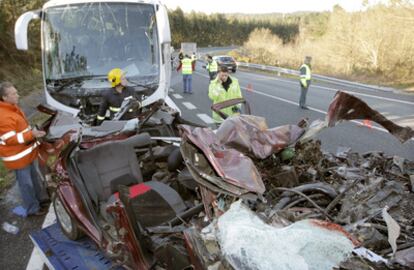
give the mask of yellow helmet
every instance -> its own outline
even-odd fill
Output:
[[[122,70],[119,68],[113,68],[108,74],[108,80],[111,84],[112,87],[114,87],[120,84],[121,82],[121,78],[124,74]]]

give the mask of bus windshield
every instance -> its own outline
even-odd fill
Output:
[[[106,74],[113,68],[120,68],[124,70],[128,79],[145,83],[157,83],[159,79],[159,46],[154,6],[147,4],[97,2],[95,3],[76,4],[47,8],[43,14],[43,52],[45,75],[46,80],[58,80],[72,78],[101,76]]]

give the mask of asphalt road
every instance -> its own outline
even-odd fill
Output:
[[[243,95],[251,105],[252,114],[266,118],[269,128],[287,124],[293,124],[306,117],[311,121],[318,119],[324,119],[330,103],[338,90],[347,91],[368,103],[372,108],[382,113],[389,119],[400,125],[414,127],[414,95],[390,91],[385,91],[362,87],[356,87],[342,83],[338,84],[319,82],[313,82],[307,96],[307,104],[311,110],[303,110],[298,107],[300,88],[297,80],[251,71],[243,71],[239,70],[234,74],[230,74],[239,80]],[[388,155],[395,155],[414,160],[414,139],[402,144],[396,138],[374,123],[373,128],[364,127],[355,121],[341,123],[334,127],[322,131],[317,138],[321,140],[323,149],[330,152],[335,152],[340,146],[349,147],[356,152],[363,153],[371,151],[381,151]],[[211,103],[207,95],[208,83],[209,85],[207,71],[202,68],[202,63],[198,62],[195,74],[193,76],[193,94],[189,95],[182,92],[182,82],[181,75],[174,71],[171,85],[172,91],[171,96],[181,110],[184,117],[193,121],[205,124],[209,124],[211,120]]]

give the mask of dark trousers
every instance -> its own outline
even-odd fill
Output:
[[[310,85],[310,81],[307,82],[307,87],[305,87],[301,84],[300,83],[301,87],[301,93],[299,101],[299,106],[301,107],[305,107],[306,105],[306,96]]]
[[[192,74],[187,74],[183,75],[183,85],[184,93],[192,93]]]

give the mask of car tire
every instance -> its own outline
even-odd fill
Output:
[[[79,228],[78,224],[77,223],[70,215],[57,194],[56,193],[53,199],[53,205],[56,216],[57,221],[62,231],[70,240],[74,240],[75,241],[81,238],[84,234]]]
[[[233,68],[232,71],[234,73],[236,73],[236,68]]]

